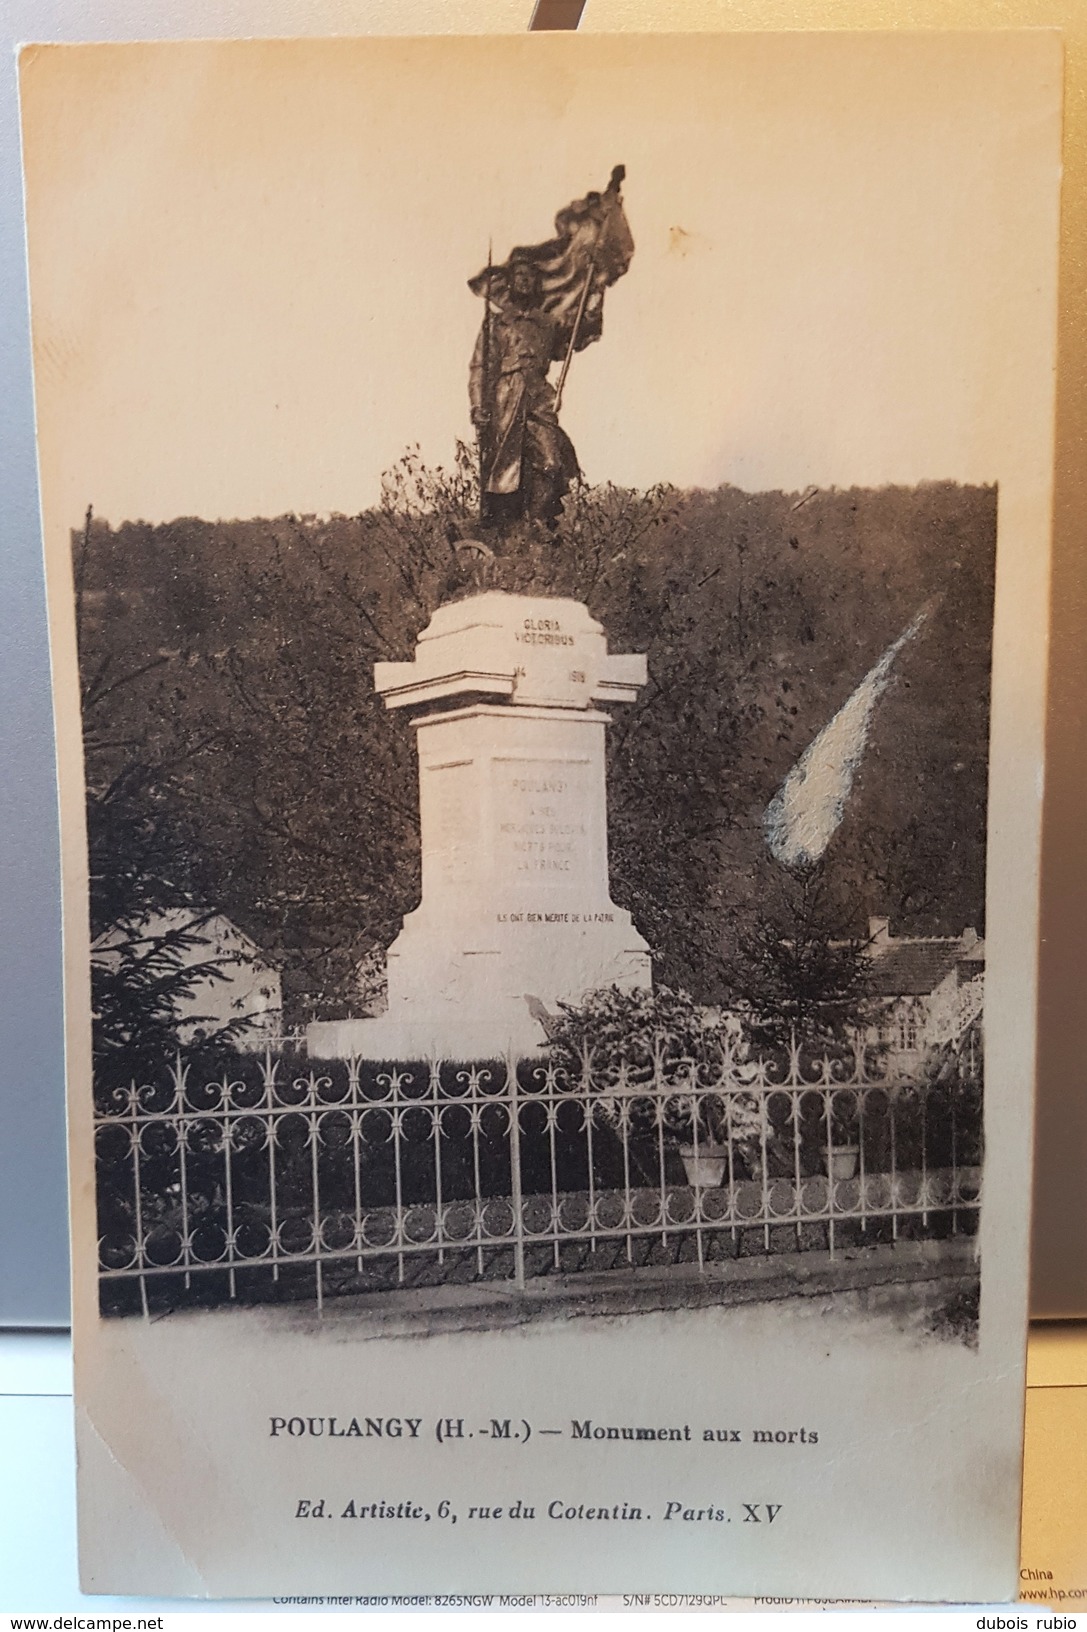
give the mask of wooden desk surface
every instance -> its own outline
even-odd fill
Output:
[[[1049,1603],[1063,1611],[1087,1611],[1087,1321],[1032,1326],[1028,1348],[1025,1452],[1020,1591],[1023,1600]]]

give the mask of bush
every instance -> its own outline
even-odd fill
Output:
[[[583,1082],[593,1097],[594,1112],[604,1124],[636,1136],[655,1135],[659,1129],[670,1142],[733,1146],[753,1173],[769,1128],[764,1097],[741,1086],[756,1073],[735,1020],[702,1008],[687,992],[663,987],[630,991],[612,987],[590,992],[580,1005],[560,1004],[561,1018],[550,1030],[552,1057],[575,1080]]]

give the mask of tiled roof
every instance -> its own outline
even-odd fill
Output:
[[[965,956],[961,939],[934,939],[893,941],[885,950],[877,948],[873,953],[868,979],[872,994],[886,997],[928,995]]]

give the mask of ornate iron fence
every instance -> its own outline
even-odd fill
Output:
[[[577,1073],[531,1058],[464,1067],[440,1062],[402,1068],[355,1062],[316,1067],[289,1046],[280,1055],[238,1059],[225,1074],[210,1076],[179,1057],[160,1080],[98,1090],[96,1122],[101,1293],[103,1312],[121,1313],[179,1304],[326,1296],[483,1281],[522,1288],[530,1278],[689,1264],[705,1268],[728,1258],[789,1251],[824,1251],[975,1232],[981,1199],[981,1070],[961,1053],[927,1076],[908,1079],[856,1052],[850,1060],[804,1061],[796,1049],[778,1063],[724,1058],[715,1072],[667,1069],[660,1061],[640,1075],[599,1076],[590,1058]]]

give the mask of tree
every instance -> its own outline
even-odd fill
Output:
[[[206,982],[223,978],[216,958],[193,956],[204,944],[200,931],[212,914],[188,913],[178,922],[173,909],[190,906],[188,847],[164,787],[191,754],[207,744],[151,742],[135,721],[170,665],[167,654],[137,654],[97,644],[88,627],[88,572],[96,532],[90,507],[78,543],[75,567],[77,639],[79,643],[88,844],[90,935],[98,950],[91,961],[92,1037],[96,1076],[108,1085],[118,1072],[123,1078],[159,1068],[177,1045],[178,1008]],[[228,1044],[231,1027],[219,1039]]]
[[[982,926],[989,650],[995,521],[993,490],[931,487],[791,495],[576,486],[554,533],[524,523],[491,559],[462,549],[478,518],[474,450],[461,446],[451,468],[430,469],[413,449],[387,474],[380,504],[356,516],[291,516],[235,522],[97,523],[76,538],[94,914],[104,926],[139,904],[188,901],[227,913],[282,969],[289,1023],[357,1008],[356,962],[387,947],[419,894],[417,771],[411,725],[385,708],[372,687],[375,661],[410,658],[417,636],[441,601],[485,587],[575,596],[604,624],[612,650],[646,651],[650,681],[636,703],[615,710],[608,745],[611,891],[652,945],[656,981],[713,1004],[726,994],[761,911],[767,865],[761,813],[790,765],[924,601],[943,596],[882,704],[829,865],[850,887],[840,939],[857,938],[869,914],[893,915],[907,933]],[[765,928],[759,960],[772,964],[773,935]]]
[[[742,1005],[754,1045],[779,1050],[796,1042],[799,1046],[845,1044],[862,1022],[869,985],[865,940],[849,932],[854,914],[840,896],[836,899],[826,872],[817,866],[791,871],[781,868],[768,878],[761,905],[739,933],[731,969],[731,986]]]
[[[96,1086],[109,1088],[119,1079],[124,1082],[146,1075],[155,1082],[177,1049],[179,1010],[207,983],[226,979],[217,958],[198,956],[206,944],[201,932],[213,914],[186,915],[183,921],[155,916],[118,921],[92,955],[92,1021]],[[212,1047],[230,1049],[244,1020],[216,1027],[208,1041]]]

